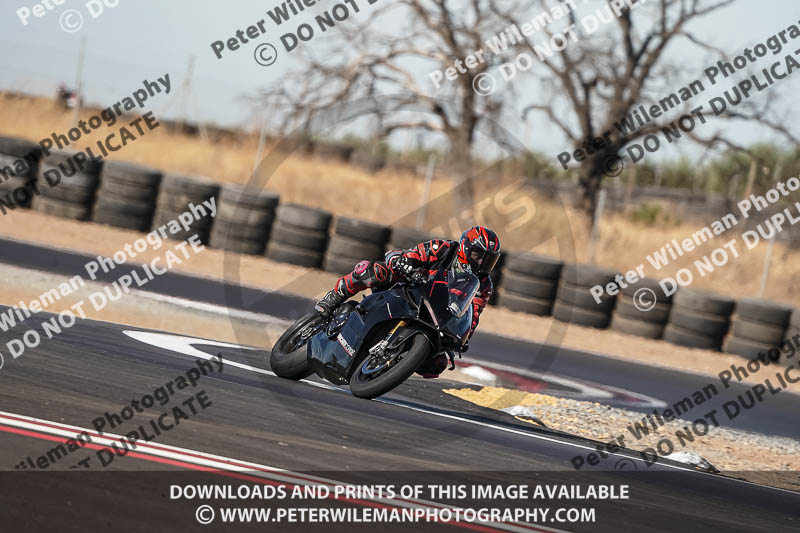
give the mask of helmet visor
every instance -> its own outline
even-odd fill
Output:
[[[469,255],[469,261],[474,273],[481,274],[487,274],[491,272],[499,260],[500,254],[486,251],[474,246]]]

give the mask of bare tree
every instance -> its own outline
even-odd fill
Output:
[[[445,80],[438,89],[426,74],[455,67],[457,61],[463,63],[465,56],[484,47],[484,39],[500,31],[505,25],[489,0],[397,0],[374,8],[369,17],[338,32],[324,46],[315,41],[301,67],[267,91],[265,96],[282,98],[288,110],[284,118],[295,123],[312,124],[314,115],[346,101],[362,98],[374,99],[374,106],[365,106],[365,112],[377,118],[377,135],[383,139],[400,130],[420,130],[442,135],[449,157],[447,167],[455,182],[453,192],[457,203],[465,207],[473,204],[473,188],[460,186],[473,178],[472,158],[477,129],[482,120],[499,117],[504,100],[500,94],[479,96],[473,89],[476,77],[507,60],[511,53],[488,57],[473,69],[462,67],[455,80]],[[311,55],[323,49],[325,53],[318,57]]]
[[[656,104],[702,75],[683,53],[676,54],[674,45],[682,41],[693,50],[692,58],[706,57],[708,64],[728,57],[692,31],[692,23],[715,15],[737,0],[617,0],[613,2],[568,0],[399,0],[371,7],[370,16],[331,37],[327,47],[315,39],[302,66],[266,93],[286,101],[286,120],[311,124],[311,117],[344,101],[367,97],[375,102],[364,111],[376,117],[378,136],[385,137],[399,130],[423,130],[443,134],[450,158],[447,168],[457,184],[472,180],[477,128],[483,119],[495,124],[509,109],[543,116],[578,149],[589,147],[577,168],[583,208],[593,214],[604,176],[630,143],[663,129],[700,102],[692,99],[641,126],[622,131],[614,125],[626,120],[641,106]],[[696,118],[743,120],[765,126],[797,143],[786,125],[787,114],[774,111],[779,99],[769,98],[757,106],[755,98],[712,118],[707,109]],[[522,52],[533,58],[535,64],[510,82],[487,94],[475,90],[476,80],[508,67]],[[721,128],[702,127],[682,134],[705,147],[742,149]],[[598,31],[587,32],[582,23],[583,10],[606,10],[607,23]],[[434,70],[441,72],[458,65],[458,74],[442,81],[438,88],[426,74]],[[473,205],[471,187],[455,187],[456,201],[462,205]],[[519,30],[535,20],[536,32],[523,39]],[[466,58],[483,51],[480,61],[465,66]],[[574,38],[564,39],[564,27],[572,24]],[[551,53],[542,53],[542,42],[551,42]],[[552,46],[561,37],[567,46]],[[555,22],[557,10],[567,15]],[[311,55],[324,49],[324,56]],[[492,139],[502,146],[504,139]]]
[[[553,8],[568,11],[568,24],[574,25],[575,39],[570,38],[567,46],[549,56],[536,48],[536,39],[530,38],[517,43],[516,48],[542,61],[540,67],[529,72],[540,75],[543,88],[524,109],[523,118],[530,113],[542,114],[571,141],[576,149],[591,147],[578,169],[583,207],[591,214],[595,209],[597,195],[610,162],[621,161],[619,157],[626,145],[645,136],[660,132],[678,117],[667,114],[634,131],[622,132],[614,126],[643,105],[647,108],[696,79],[703,72],[691,71],[688,59],[703,56],[726,60],[726,54],[710,45],[689,29],[691,22],[712,15],[733,4],[735,0],[659,0],[642,4],[634,12],[624,3],[613,16],[617,19],[601,31],[588,36],[579,16],[570,6],[576,4],[573,0],[526,0],[507,7],[497,14],[511,24],[522,25],[534,5],[539,13],[553,13]],[[769,117],[777,100],[769,98],[760,106],[748,101],[718,118],[751,121],[768,127],[796,143],[796,139],[778,119]],[[709,148],[724,147],[742,149],[720,130],[702,135],[699,128],[686,134],[693,141]],[[696,53],[690,55],[667,52],[670,45],[684,38]],[[540,35],[549,39],[558,38],[552,24],[547,24]],[[704,109],[696,118],[704,121],[715,115]],[[685,112],[697,105],[698,101],[692,99]],[[603,141],[595,143],[595,139],[604,135],[611,132]]]

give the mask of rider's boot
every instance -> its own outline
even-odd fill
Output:
[[[331,289],[323,298],[319,300],[315,306],[316,312],[326,319],[331,318],[334,312],[347,298],[347,296],[339,293],[336,289]]]

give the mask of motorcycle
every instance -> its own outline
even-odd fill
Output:
[[[270,357],[271,369],[280,377],[297,380],[304,379],[314,373],[336,385],[348,384],[354,396],[371,399],[389,392],[443,353],[449,358],[451,370],[455,368],[454,360],[467,342],[472,318],[472,301],[480,286],[478,278],[471,273],[452,270],[435,270],[427,275],[396,283],[386,290],[374,291],[360,302],[348,301],[339,306],[328,321],[314,311],[301,317],[285,331],[275,344]]]

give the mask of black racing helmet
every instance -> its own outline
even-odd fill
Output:
[[[499,239],[495,232],[487,228],[480,226],[475,226],[461,233],[460,244],[458,254],[458,260],[465,265],[469,265],[473,273],[481,275],[485,274],[489,274],[499,261],[501,248]]]

